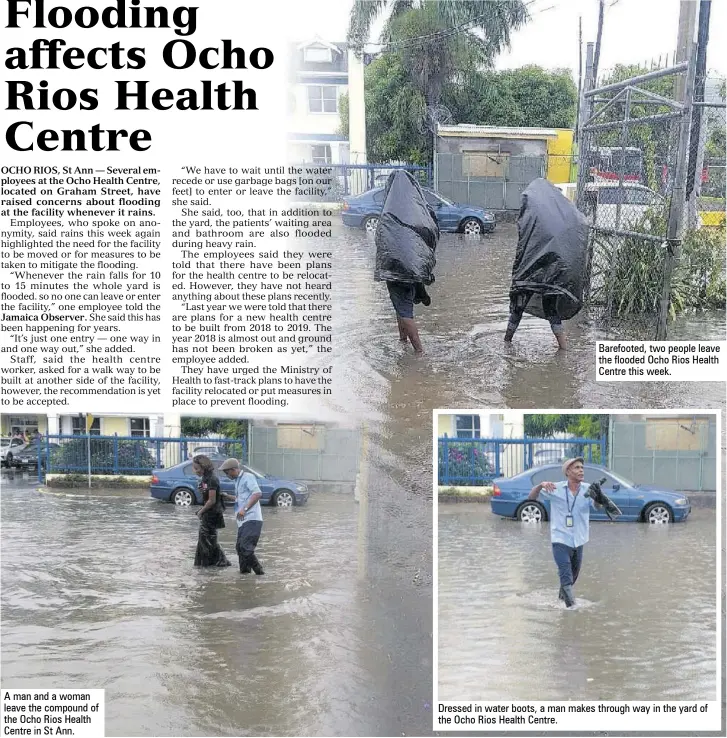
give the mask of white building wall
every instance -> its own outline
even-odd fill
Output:
[[[323,134],[338,134],[340,130],[340,113],[309,112],[308,91],[309,84],[295,84],[294,95],[294,109],[290,119],[290,130],[300,133]],[[336,88],[340,107],[340,96],[347,91],[348,87],[341,85],[331,85]]]

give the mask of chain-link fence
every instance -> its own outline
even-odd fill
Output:
[[[724,307],[724,104],[697,102],[693,105],[695,86],[693,66],[685,62],[669,69],[658,70],[585,92],[583,100],[577,203],[590,221],[588,303],[608,320],[625,318],[656,330],[656,338],[666,338],[667,319],[685,308]]]

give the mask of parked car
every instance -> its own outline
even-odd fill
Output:
[[[13,453],[13,459],[7,464],[16,468],[38,468],[39,445],[41,449],[41,463],[45,465],[45,459],[46,449],[49,449],[51,453],[61,446],[56,443],[48,443],[44,440],[37,440],[29,443]]]
[[[4,466],[9,468],[13,463],[14,456],[19,450],[28,444],[20,438],[2,438],[0,441],[0,463]]]
[[[215,445],[200,445],[189,448],[189,458],[191,459],[198,455],[204,455],[214,461],[217,460],[223,460],[227,458],[219,446]]]
[[[619,230],[626,230],[640,220],[650,208],[663,206],[666,202],[661,195],[646,186],[632,182],[624,182],[621,189],[617,182],[594,182],[586,185],[586,199],[590,208],[595,208],[596,212],[595,225],[602,228],[615,228],[617,211],[620,204],[620,211]]]
[[[428,188],[422,188],[428,203],[433,208],[440,230],[447,232],[459,232],[472,235],[492,232],[495,228],[495,215],[480,208],[453,203]],[[385,187],[378,187],[357,196],[344,197],[341,215],[344,225],[363,229],[369,233],[375,232],[383,206],[385,195]]]
[[[635,484],[600,465],[586,464],[584,481],[589,483],[606,478],[603,489],[623,513],[617,520],[658,524],[685,521],[691,510],[689,499],[684,495],[662,487]],[[543,481],[557,482],[563,478],[560,464],[549,464],[533,468],[509,478],[501,478],[493,480],[493,494],[491,498],[492,513],[524,522],[539,522],[549,520],[550,505],[544,495],[535,500],[527,500],[528,495],[532,488]],[[591,508],[590,520],[609,520],[604,511]]]
[[[202,503],[202,497],[197,488],[199,478],[194,474],[191,461],[186,461],[167,469],[153,469],[150,485],[150,495],[154,498],[174,503],[179,506],[188,506]],[[310,494],[306,485],[295,481],[278,478],[263,474],[246,465],[242,467],[256,476],[262,495],[261,504],[283,507],[305,504]],[[221,472],[219,476],[222,491],[234,495],[235,482]],[[217,469],[226,457],[212,460]]]

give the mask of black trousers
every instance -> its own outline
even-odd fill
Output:
[[[529,301],[531,295],[528,294],[512,297],[510,303],[510,313],[507,331],[507,335],[510,339],[519,326],[521,319]],[[543,310],[546,318],[549,322],[552,330],[555,335],[563,332],[563,328],[561,320],[557,313],[557,295],[543,295],[542,300]]]
[[[262,567],[254,552],[257,545],[261,534],[263,522],[255,520],[245,522],[238,529],[236,545],[241,573],[249,573],[253,571],[257,574],[262,572]]]

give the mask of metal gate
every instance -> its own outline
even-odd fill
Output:
[[[590,220],[588,265],[590,274],[588,301],[602,310],[607,320],[617,317],[640,317],[655,324],[656,339],[665,339],[672,296],[672,279],[682,244],[688,151],[695,65],[693,60],[676,66],[651,72],[599,88],[586,90],[582,100],[577,204]],[[653,91],[658,81],[660,93]]]

